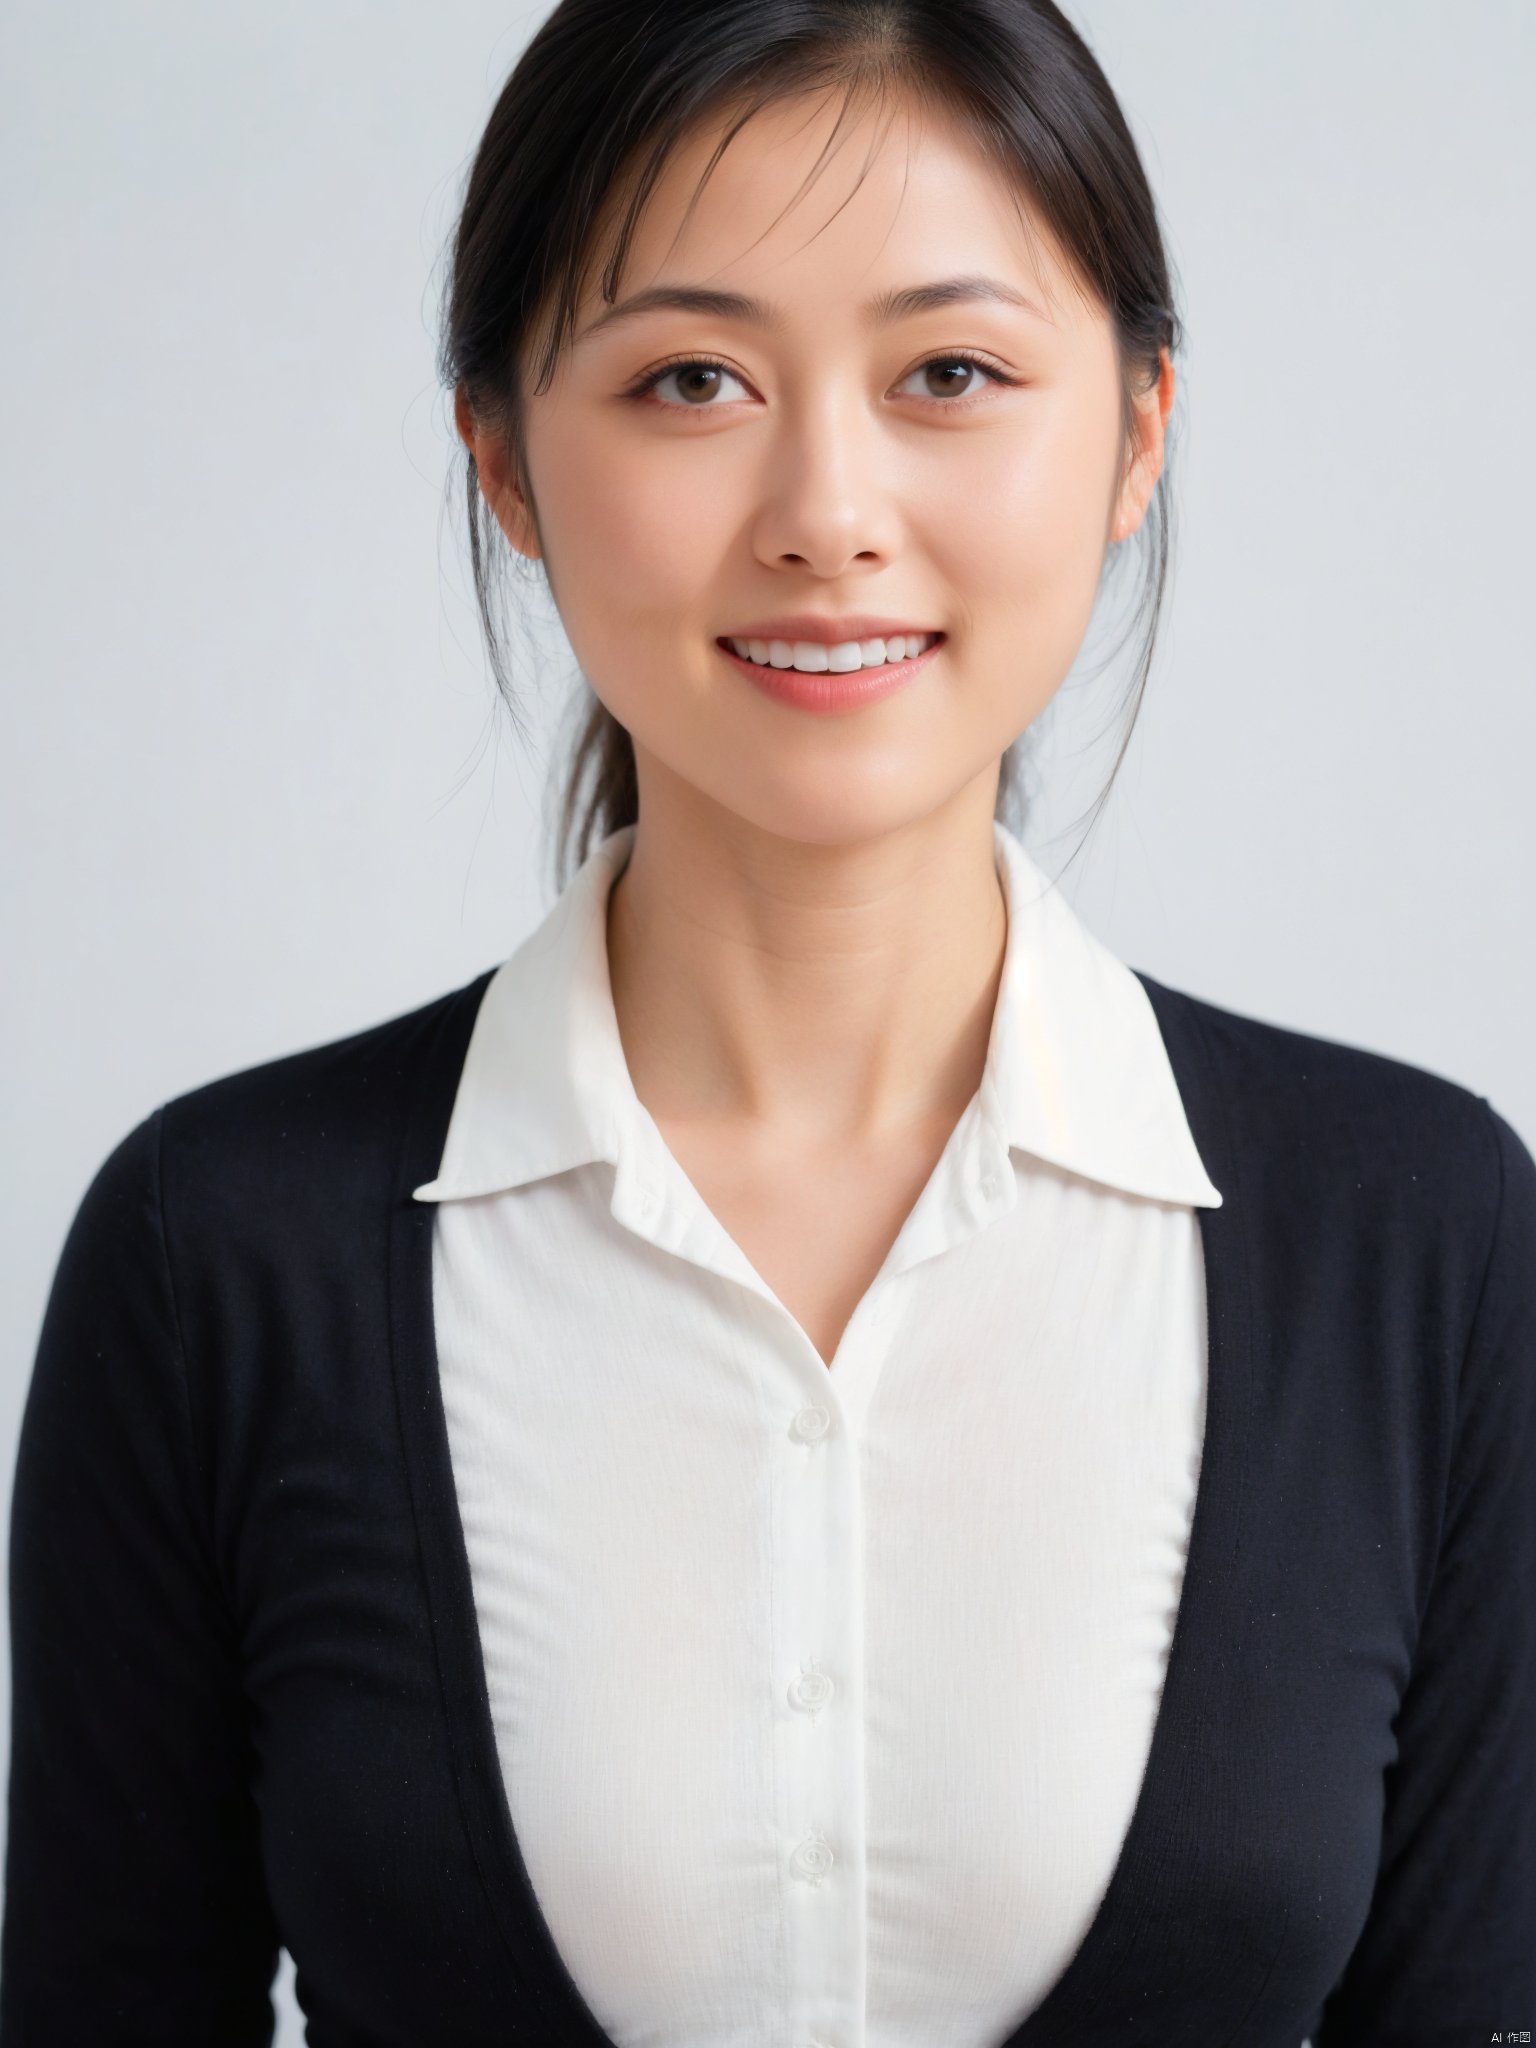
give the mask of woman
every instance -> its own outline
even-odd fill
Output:
[[[104,1161],[72,1226],[50,1297],[23,1428],[12,1516],[13,1741],[0,2043],[266,2043],[280,1941],[316,2048],[533,2043],[1316,2045],[1485,2039],[1536,2014],[1536,1161],[1488,1100],[1416,1067],[1220,1010],[1121,964],[1078,922],[1007,824],[1017,743],[1063,682],[1118,553],[1140,535],[1160,594],[1176,324],[1152,200],[1119,108],[1088,50],[1046,0],[719,0],[664,9],[564,0],[514,70],[478,149],[456,241],[445,340],[488,630],[491,543],[542,565],[595,700],[566,799],[567,838],[590,771],[578,870],[512,958],[411,1013],[162,1103]]]

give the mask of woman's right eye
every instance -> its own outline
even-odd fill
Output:
[[[681,358],[660,366],[646,374],[626,395],[637,399],[652,396],[664,382],[675,379],[683,395],[680,401],[665,397],[657,402],[671,409],[712,410],[711,402],[724,379],[740,382],[721,362],[705,358]]]

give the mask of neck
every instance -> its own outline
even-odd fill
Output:
[[[1007,932],[1005,897],[995,867],[992,780],[967,789],[942,810],[876,838],[827,846],[782,838],[649,779],[629,861],[610,892],[606,914],[609,972],[621,1040],[637,1096],[657,1121],[741,1127],[786,1144],[877,1148],[931,1122],[952,1126],[980,1084],[1000,980]]]

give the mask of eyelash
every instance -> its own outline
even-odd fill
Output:
[[[643,402],[664,377],[683,366],[718,369],[735,376],[727,365],[717,359],[692,355],[680,355],[666,361],[646,373],[623,393],[628,398]],[[913,366],[907,377],[934,364],[964,364],[980,370],[994,383],[1008,387],[1016,386],[1021,380],[1006,375],[980,356],[963,350],[937,354]],[[967,410],[984,395],[977,390],[955,399],[938,399],[930,401],[941,411]],[[689,407],[661,402],[663,410],[698,412],[719,408],[709,406]]]

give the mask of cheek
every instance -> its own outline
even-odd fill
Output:
[[[1083,642],[1100,586],[1118,422],[1095,410],[1041,406],[1016,435],[1000,436],[982,449],[979,463],[954,465],[949,476],[936,476],[928,496],[924,543],[953,594],[971,649],[966,671],[976,685],[994,677],[1007,716],[1034,716],[1064,679]]]
[[[1115,455],[1114,421],[1103,418],[1102,410],[1043,405],[1014,433],[983,449],[983,461],[956,469],[952,487],[937,479],[933,533],[957,589],[975,599],[979,627],[1087,618],[1102,566]]]
[[[717,589],[733,523],[722,508],[727,486],[702,488],[698,448],[678,451],[692,460],[673,463],[660,439],[551,435],[533,456],[549,573],[567,634],[583,669],[615,714],[630,722],[611,692],[644,692],[652,653],[675,681],[678,620],[707,616],[709,591]]]
[[[654,728],[673,729],[684,700],[708,696],[716,656],[701,630],[696,647],[677,647],[680,621],[706,617],[734,520],[725,515],[725,488],[700,487],[698,450],[683,449],[693,463],[671,463],[659,436],[551,436],[535,460],[547,571],[565,634],[592,689],[621,724],[656,753]]]

